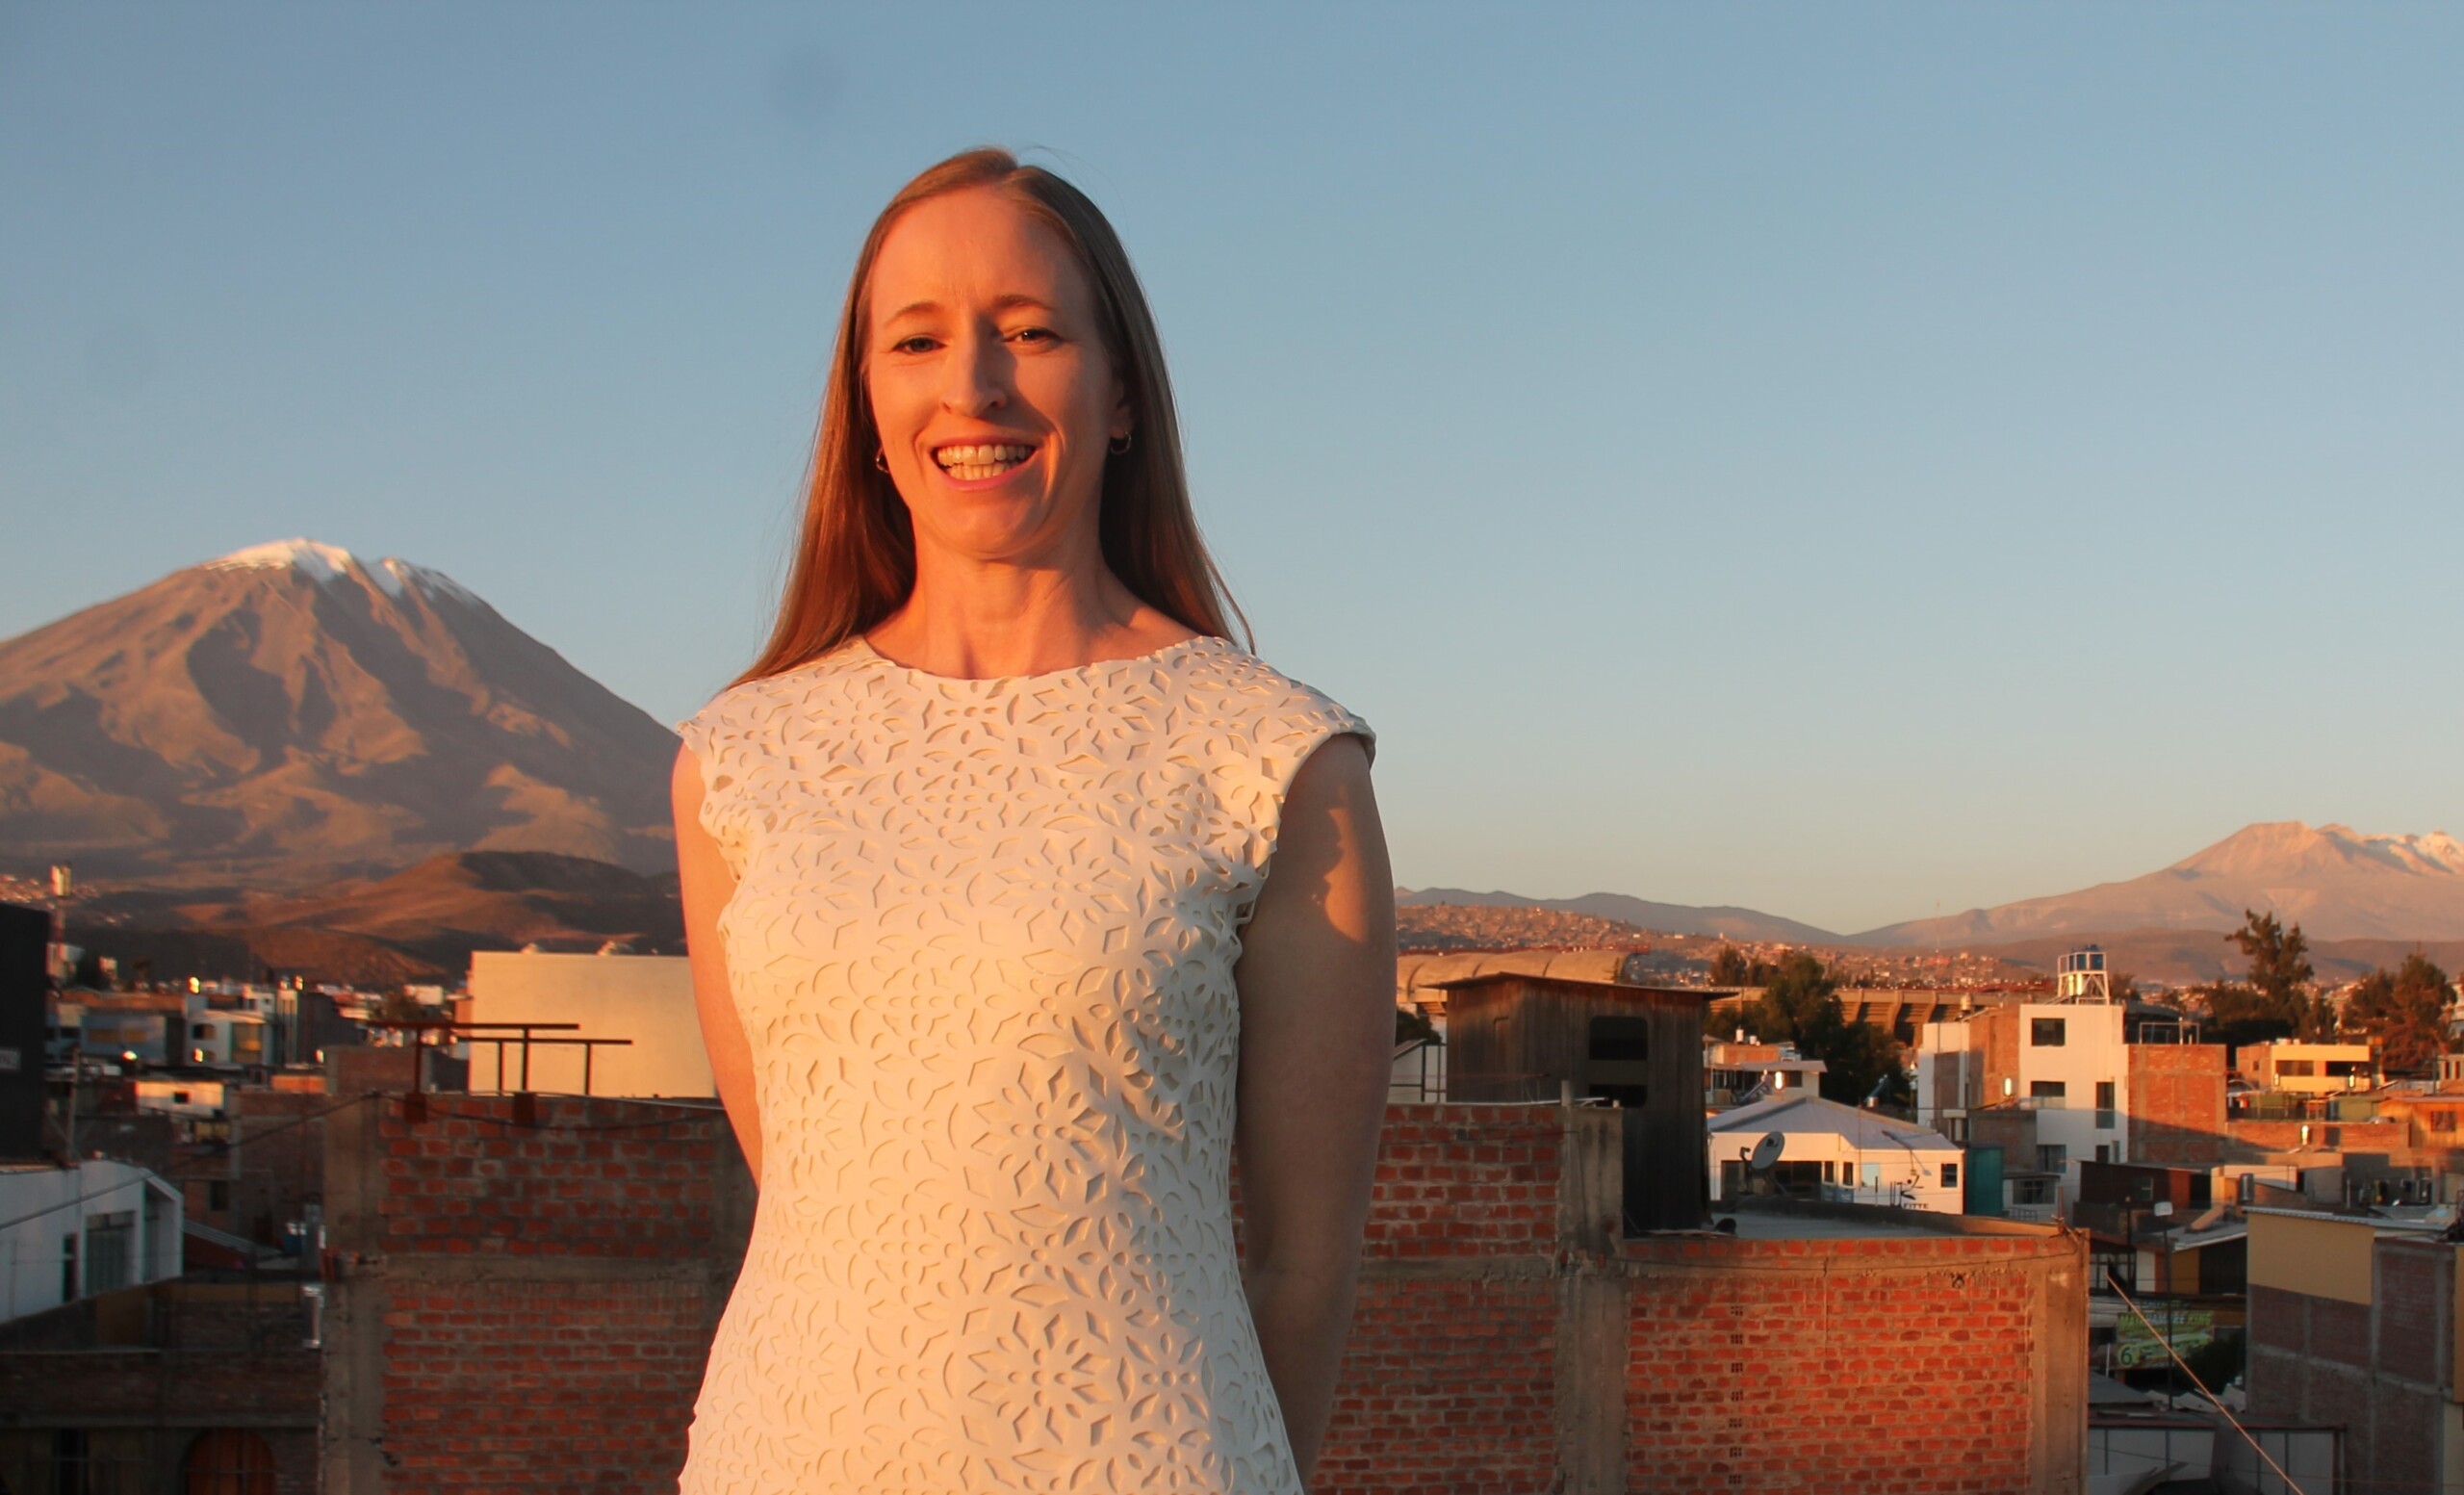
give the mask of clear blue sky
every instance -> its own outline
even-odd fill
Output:
[[[969,143],[1040,147],[1116,217],[1154,297],[1180,387],[1201,515],[1271,659],[1364,711],[1383,732],[1379,777],[1401,881],[1747,904],[1845,930],[2140,874],[2260,818],[2464,832],[2457,652],[2464,597],[2464,8],[2434,6],[1162,7],[53,6],[0,6],[0,627],[14,633],[216,554],[295,533],[438,567],[653,713],[684,714],[749,657],[771,598],[846,269],[871,213],[913,169]]]

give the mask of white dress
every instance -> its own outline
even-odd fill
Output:
[[[860,639],[797,671],[732,688],[681,727],[706,786],[702,817],[740,880],[718,923],[757,1076],[765,1169],[749,1250],[714,1342],[681,1478],[682,1495],[962,1495],[1010,1490],[1304,1495],[1238,1274],[1228,1190],[1240,1023],[1233,970],[1296,769],[1327,737],[1369,730],[1336,704],[1221,639],[1199,637],[1144,656],[1042,675],[971,682],[892,664]]]

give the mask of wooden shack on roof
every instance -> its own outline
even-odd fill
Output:
[[[1629,1231],[1700,1228],[1707,1215],[1703,1021],[1707,1001],[1722,991],[1591,979],[1520,971],[1496,971],[1445,982],[1447,1020],[1447,1098],[1450,1103],[1544,1102],[1558,1099],[1569,1085],[1578,1100],[1604,1101],[1623,1112],[1625,1205]]]

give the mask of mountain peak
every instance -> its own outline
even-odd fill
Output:
[[[297,537],[244,548],[205,563],[206,570],[295,569],[320,581],[333,580],[362,569],[359,559],[349,551],[303,537]]]
[[[430,597],[445,595],[470,606],[484,606],[475,594],[441,572],[389,555],[370,563],[344,548],[300,536],[242,549],[205,563],[201,569],[213,571],[291,570],[321,585],[354,580],[364,581],[397,602],[403,600],[407,590],[415,589]]]
[[[2269,875],[2279,878],[2330,868],[2371,865],[2401,872],[2445,876],[2464,875],[2464,846],[2443,831],[2396,835],[2362,833],[2339,822],[2314,827],[2298,821],[2254,823],[2179,863],[2169,870],[2199,876]]]

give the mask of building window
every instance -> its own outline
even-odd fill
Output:
[[[1647,1062],[1650,1058],[1650,1018],[1630,1017],[1596,1017],[1590,1019],[1588,1037],[1588,1057],[1595,1062]]]
[[[2031,1046],[2065,1046],[2066,1040],[2066,1019],[2056,1018],[2038,1018],[2031,1020]]]
[[[2066,1145],[2040,1145],[2037,1147],[2038,1168],[2040,1173],[2059,1173],[2066,1170]]]
[[[86,1224],[87,1291],[94,1295],[115,1291],[132,1284],[135,1217],[134,1210],[88,1215]]]
[[[2110,1145],[2104,1144],[2097,1144],[2094,1149],[2094,1157],[2096,1162],[2100,1164],[2110,1163],[2112,1148]]]
[[[62,1237],[63,1252],[61,1285],[61,1297],[64,1303],[75,1301],[79,1297],[78,1236],[73,1233]]]
[[[2094,1126],[2100,1130],[2113,1130],[2117,1124],[2117,1084],[2112,1081],[2100,1081],[2095,1084],[2094,1101],[2096,1112]]]
[[[2431,1132],[2448,1133],[2454,1131],[2455,1121],[2455,1113],[2448,1109],[2431,1109],[2425,1112],[2426,1125]]]
[[[1940,1184],[1944,1189],[1957,1188],[1960,1184],[1960,1165],[1956,1163],[1946,1163],[1940,1166]]]
[[[2061,1109],[2066,1096],[2066,1082],[2039,1080],[2030,1083],[2030,1097],[2044,1109]]]
[[[2317,1071],[2314,1061],[2303,1059],[2287,1059],[2276,1061],[2272,1067],[2275,1074],[2280,1077],[2314,1077]]]
[[[182,1461],[182,1495],[275,1495],[276,1469],[273,1452],[265,1439],[252,1431],[226,1429],[205,1431],[191,1444]]]
[[[154,1488],[146,1480],[145,1455],[148,1433],[141,1430],[106,1430],[57,1429],[0,1433],[0,1477],[12,1491],[57,1495],[117,1495]]]

